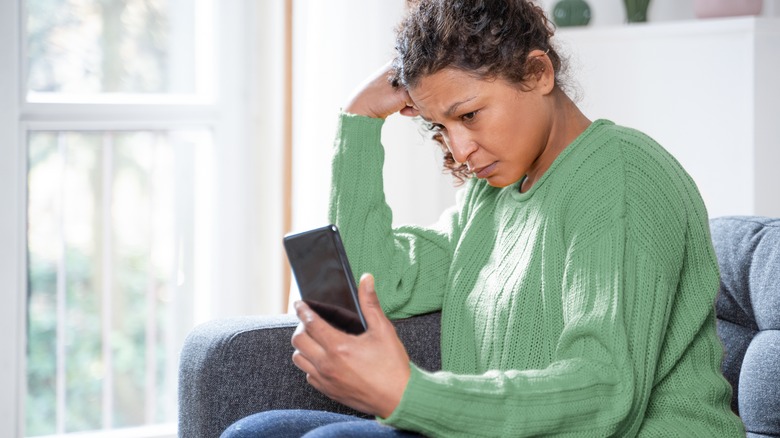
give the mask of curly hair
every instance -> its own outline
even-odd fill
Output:
[[[551,42],[554,32],[554,27],[540,7],[528,0],[409,0],[409,12],[397,27],[396,56],[393,61],[390,79],[394,86],[415,87],[423,77],[437,72],[445,68],[454,68],[484,79],[501,78],[522,88],[525,80],[543,70],[543,65],[536,57],[528,59],[529,52],[537,49],[545,51],[551,62],[554,70],[556,87],[564,89],[561,77],[563,70],[563,61]],[[439,133],[432,136],[444,151],[444,169],[461,182],[471,176],[465,164],[456,162]]]

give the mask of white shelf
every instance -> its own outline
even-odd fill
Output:
[[[628,38],[667,37],[684,37],[688,36],[753,32],[768,33],[780,33],[780,18],[769,18],[754,16],[742,16],[723,18],[687,20],[625,24],[605,26],[590,26],[558,28],[555,35],[565,38],[612,38],[617,37]]]

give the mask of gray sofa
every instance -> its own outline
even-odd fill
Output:
[[[292,365],[290,337],[298,321],[294,316],[285,315],[270,317],[241,317],[216,320],[195,328],[186,340],[181,356],[179,380],[179,437],[216,437],[235,420],[259,411],[285,408],[317,409],[348,413],[355,412],[328,399],[306,384],[304,375]],[[733,408],[742,417],[750,437],[780,437],[780,219],[753,217],[725,217],[711,220],[713,239],[721,269],[721,292],[717,298],[718,332],[727,350],[722,370],[734,389]],[[427,369],[439,369],[439,314],[430,314],[395,322],[398,332],[414,362]]]

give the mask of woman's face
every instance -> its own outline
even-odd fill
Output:
[[[478,78],[460,70],[447,68],[421,78],[416,87],[408,90],[415,107],[423,118],[442,134],[445,143],[456,161],[467,165],[477,178],[484,178],[493,187],[504,187],[519,181],[532,167],[545,151],[548,145],[552,122],[552,110],[548,98],[549,88],[531,85],[525,90],[502,79],[488,80]]]

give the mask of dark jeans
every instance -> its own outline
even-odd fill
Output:
[[[376,421],[352,416],[321,411],[301,410],[276,410],[258,413],[244,418],[234,423],[222,433],[221,438],[249,438],[264,437],[287,438],[333,438],[337,437],[352,438],[364,437],[389,438],[422,437],[419,434],[403,431],[381,424]]]

